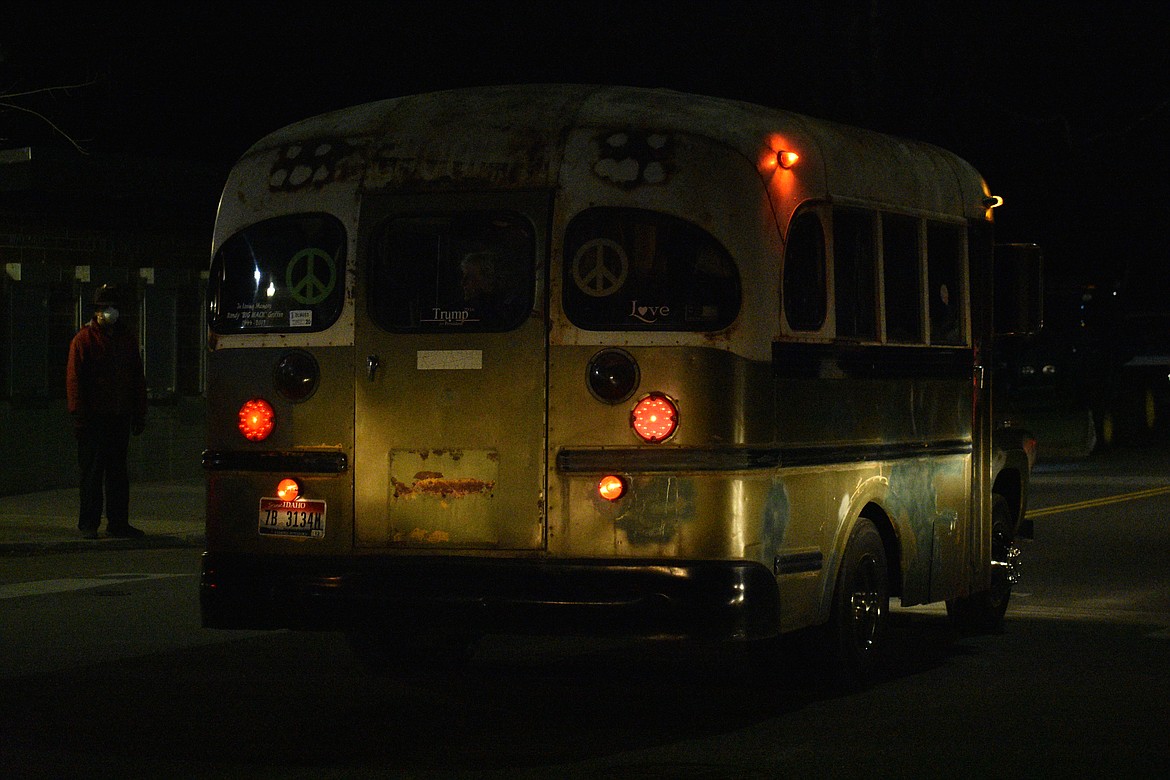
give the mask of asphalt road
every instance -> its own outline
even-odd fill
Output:
[[[371,677],[361,669],[341,638],[328,634],[208,632],[197,625],[196,550],[118,550],[5,558],[0,567],[0,767],[14,777],[604,777],[1146,777],[1163,776],[1170,758],[1166,727],[1170,720],[1170,540],[1166,483],[1170,454],[1142,451],[1040,469],[1033,494],[1038,539],[1025,546],[1024,574],[1002,635],[955,638],[940,607],[896,611],[891,663],[883,676],[863,692],[840,696],[823,688],[790,644],[769,655],[737,647],[492,637],[482,642],[469,668],[451,675],[418,670],[396,677]]]

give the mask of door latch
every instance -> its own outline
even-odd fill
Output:
[[[378,355],[369,355],[367,358],[367,369],[368,381],[373,382],[377,371],[380,366],[380,361]]]

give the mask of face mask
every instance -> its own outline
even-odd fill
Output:
[[[96,313],[99,324],[106,325],[113,325],[118,319],[119,313],[117,309],[112,307],[108,307]]]

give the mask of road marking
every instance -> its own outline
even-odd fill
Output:
[[[1068,512],[1147,498],[1170,493],[1170,486],[1164,486],[1144,490],[1092,499],[1083,501],[1037,509],[1028,509],[1026,518],[1033,519]]]
[[[61,593],[106,586],[135,581],[183,577],[196,577],[192,573],[170,574],[136,574],[115,574],[101,575],[90,578],[65,578],[0,585],[0,600],[14,598]]]
[[[1015,593],[1007,611],[1006,618],[1009,622],[1014,619],[1037,620],[1057,620],[1078,622],[1109,623],[1124,625],[1145,624],[1158,627],[1145,635],[1150,638],[1170,640],[1170,614],[1145,610],[1131,610],[1092,606],[1033,605],[1026,602],[1022,603],[1014,596],[1027,596],[1031,594]],[[902,607],[896,598],[891,600],[891,611],[923,614],[946,615],[945,604],[939,603]]]
[[[1089,605],[1072,605],[1068,606],[1017,604],[1014,600],[1008,606],[1007,617],[1038,619],[1069,620],[1080,622],[1106,622],[1118,624],[1139,624],[1144,623],[1159,626],[1166,626],[1170,621],[1170,615],[1164,612],[1119,609]]]

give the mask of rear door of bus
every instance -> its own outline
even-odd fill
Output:
[[[355,545],[360,548],[416,550],[537,550],[545,546],[547,342],[545,278],[549,197],[543,194],[368,196],[363,204],[359,251],[355,365]]]

